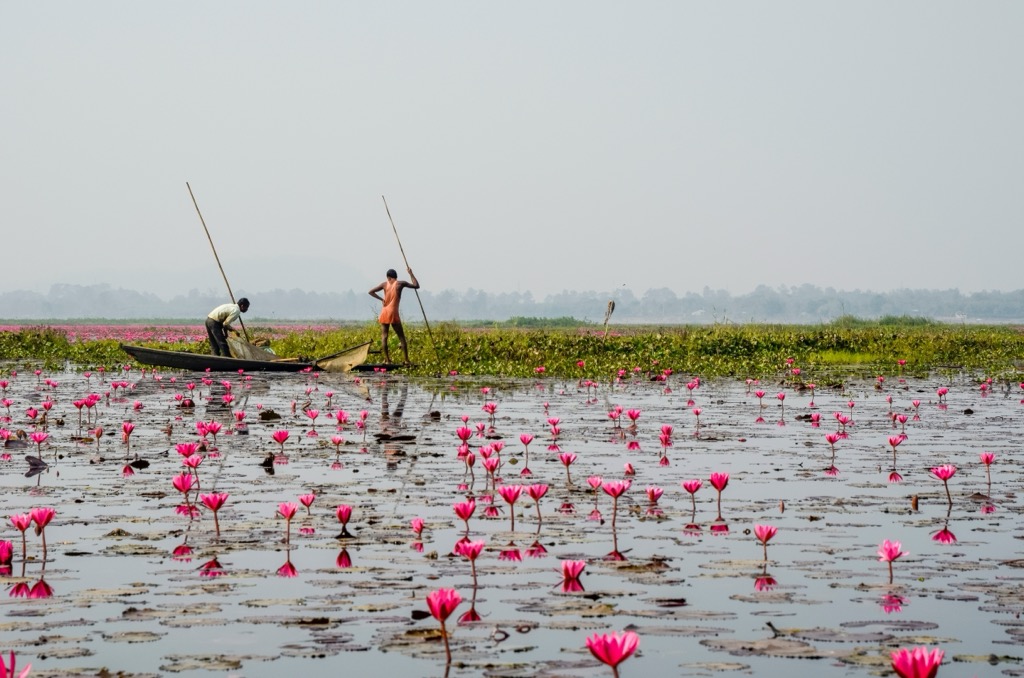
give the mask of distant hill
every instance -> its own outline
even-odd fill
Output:
[[[639,297],[624,288],[613,292],[565,291],[537,300],[529,293],[490,294],[479,290],[420,291],[420,298],[430,322],[475,320],[502,321],[512,318],[570,318],[597,323],[603,322],[609,299],[615,301],[613,324],[707,324],[716,322],[821,324],[846,315],[869,319],[887,316],[909,316],[968,323],[1024,323],[1024,290],[962,294],[957,290],[896,290],[891,292],[845,291],[806,285],[777,289],[760,286],[748,294],[734,296],[724,291],[705,288],[702,293],[677,294],[666,288],[648,290]],[[186,294],[167,299],[152,294],[104,285],[85,286],[56,284],[45,294],[26,291],[0,292],[0,320],[92,319],[130,320],[164,318],[201,320],[213,307],[225,301],[223,294],[193,289]],[[240,289],[235,295],[250,297],[252,318],[270,321],[309,320],[340,321],[374,321],[381,306],[363,291],[311,292],[298,289],[258,291]],[[403,316],[407,323],[423,320],[415,297],[408,291],[403,301]]]

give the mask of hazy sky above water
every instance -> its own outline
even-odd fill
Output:
[[[709,287],[742,295],[756,287],[809,284],[840,289],[959,288],[964,292],[1020,289],[1024,163],[1024,2],[515,2],[20,2],[0,0],[0,291],[104,283],[171,296],[224,287],[185,185],[190,182],[236,294],[278,288],[328,291],[369,288],[403,263],[380,196],[386,196],[405,251],[424,288],[532,293],[539,299],[560,291],[669,288],[680,294]]]

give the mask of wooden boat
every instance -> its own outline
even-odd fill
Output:
[[[282,358],[257,346],[229,338],[232,351],[240,357],[227,357],[151,348],[124,344],[120,345],[121,349],[141,364],[193,371],[255,371],[300,372],[307,369],[331,372],[346,372],[359,367],[368,354],[370,341],[326,357],[310,361]]]

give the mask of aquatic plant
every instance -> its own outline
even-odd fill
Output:
[[[767,562],[767,544],[777,533],[777,529],[775,526],[760,524],[754,526],[754,533],[758,540],[762,543],[764,552],[764,561]]]
[[[948,485],[948,481],[953,477],[957,470],[956,466],[949,464],[945,464],[931,469],[931,472],[934,476],[943,481],[949,506],[952,506],[952,500]]]
[[[442,588],[428,594],[426,600],[430,613],[440,624],[442,637],[445,645],[446,663],[451,664],[451,653],[447,629],[445,623],[447,619],[454,611],[462,601],[461,596],[453,589]]]
[[[893,583],[893,562],[901,557],[909,554],[901,550],[902,546],[899,541],[891,541],[887,539],[881,543],[878,551],[879,561],[887,562],[889,570],[889,584]]]
[[[929,650],[925,645],[912,648],[901,648],[891,653],[891,665],[894,671],[902,678],[935,678],[945,654],[939,647]]]
[[[594,657],[610,667],[615,678],[619,676],[618,667],[621,663],[634,654],[639,644],[639,638],[637,634],[631,631],[624,631],[620,634],[614,631],[607,634],[595,634],[586,638],[586,646]]]

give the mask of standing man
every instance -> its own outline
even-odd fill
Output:
[[[213,355],[231,357],[226,334],[230,332],[237,335],[239,331],[234,328],[233,323],[239,319],[241,313],[245,313],[249,307],[249,300],[244,297],[239,299],[237,304],[229,303],[218,306],[210,312],[205,322]]]
[[[383,302],[383,308],[379,318],[382,329],[382,348],[386,364],[390,362],[388,345],[389,329],[393,325],[400,342],[406,365],[410,362],[407,348],[407,344],[399,314],[399,305],[403,288],[420,289],[420,284],[410,268],[406,268],[412,282],[397,279],[397,272],[393,269],[389,269],[386,274],[386,280],[369,291],[370,295]],[[383,298],[378,295],[382,290],[384,294]]]

